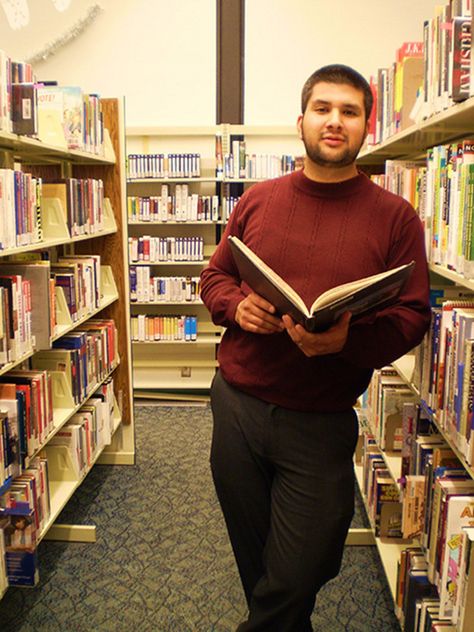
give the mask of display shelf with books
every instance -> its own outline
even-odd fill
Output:
[[[1,331],[3,365],[0,370],[2,432],[17,427],[21,441],[21,462],[3,461],[2,476],[11,474],[12,483],[0,501],[0,519],[8,534],[4,558],[10,572],[19,554],[12,539],[12,493],[18,501],[26,482],[42,472],[45,498],[31,510],[42,518],[28,519],[31,546],[29,575],[20,578],[9,572],[10,585],[33,585],[39,579],[35,550],[38,542],[46,536],[64,506],[95,463],[132,465],[134,461],[134,437],[130,329],[127,216],[126,212],[123,102],[117,99],[101,99],[100,108],[106,130],[103,144],[95,153],[48,143],[41,140],[0,131],[1,166],[4,172],[12,170],[40,182],[37,208],[27,212],[19,225],[39,226],[38,238],[16,237],[16,245],[0,249],[2,279],[12,278],[16,285],[12,291],[4,280],[2,288]],[[72,213],[72,200],[55,193],[70,182],[81,188],[88,205],[76,206],[79,222]],[[8,310],[12,303],[7,292],[24,291],[18,295],[19,323],[11,331],[12,316]],[[71,441],[80,441],[84,449],[79,467],[70,449]],[[12,238],[9,226],[2,221],[1,228],[11,244]],[[34,271],[41,276],[40,291],[35,285]],[[9,212],[7,197],[1,199],[3,211]],[[18,407],[14,421],[12,403],[18,400]],[[41,308],[36,302],[39,293],[42,298]],[[49,478],[44,469],[48,461]]]
[[[405,629],[414,629],[415,614],[434,623],[442,620],[447,629],[465,632],[472,629],[474,605],[474,582],[467,562],[471,550],[464,529],[471,525],[474,493],[472,399],[471,325],[474,286],[470,245],[472,229],[471,157],[474,104],[474,66],[464,57],[464,80],[460,81],[459,57],[455,52],[460,43],[457,37],[463,24],[468,25],[470,54],[471,15],[458,14],[466,4],[459,2],[437,7],[434,16],[424,22],[425,42],[404,43],[393,66],[380,70],[374,79],[376,106],[367,146],[359,153],[358,164],[364,169],[383,172],[376,181],[390,190],[406,197],[418,212],[425,228],[432,287],[432,325],[421,346],[391,365],[396,374],[392,381],[404,383],[398,388],[409,390],[414,400],[403,404],[401,431],[401,469],[398,474],[402,491],[402,532],[416,537],[411,547],[394,544],[387,550],[378,549],[383,563],[396,578],[391,584],[397,616]],[[401,120],[399,84],[388,79],[397,75],[404,64],[416,85],[405,105],[405,119]],[[382,448],[378,446],[379,458],[383,462]]]
[[[156,391],[177,390],[208,390],[215,372],[216,352],[220,330],[211,323],[206,308],[198,298],[199,271],[207,264],[220,238],[222,173],[218,173],[215,160],[216,138],[221,126],[204,127],[159,127],[127,129],[128,169],[128,221],[133,353],[134,387]]]

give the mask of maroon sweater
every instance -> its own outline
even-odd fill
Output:
[[[349,409],[369,383],[373,369],[384,366],[407,352],[421,341],[430,321],[429,287],[422,226],[414,210],[406,201],[374,184],[363,174],[339,183],[317,183],[307,178],[301,170],[286,176],[255,185],[245,192],[234,211],[219,246],[201,277],[201,297],[211,313],[214,323],[227,327],[218,351],[220,369],[225,380],[242,391],[270,403],[300,411],[335,412]],[[323,292],[331,287],[377,273],[416,260],[415,269],[397,305],[351,324],[346,345],[340,353],[307,358],[285,332],[267,335],[249,333],[239,327],[234,318],[238,303],[250,292],[250,287],[240,281],[226,238],[230,234],[238,236],[299,293],[308,306]]]

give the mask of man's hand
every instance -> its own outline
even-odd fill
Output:
[[[253,333],[264,334],[270,334],[282,332],[285,328],[280,318],[274,315],[276,310],[274,306],[256,293],[251,293],[238,304],[235,315],[235,320],[242,329]]]
[[[351,314],[347,311],[331,328],[321,333],[311,333],[307,331],[299,324],[295,324],[290,316],[284,315],[282,319],[290,337],[300,348],[303,353],[308,357],[337,353],[343,349],[347,339]]]

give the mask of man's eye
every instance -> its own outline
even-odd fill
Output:
[[[355,116],[358,114],[355,111],[351,110],[347,110],[343,113],[345,113],[345,115],[350,116]]]
[[[328,108],[322,107],[318,107],[314,109],[318,113],[324,113],[328,111]]]

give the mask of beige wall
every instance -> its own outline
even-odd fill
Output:
[[[17,59],[23,59],[41,50],[48,44],[65,35],[87,15],[90,7],[99,4],[103,9],[83,32],[42,63],[34,64],[39,79],[55,79],[66,85],[79,85],[89,92],[97,92],[104,96],[126,95],[127,125],[187,125],[215,123],[216,90],[215,86],[216,64],[215,27],[216,21],[215,0],[72,0],[69,10],[63,13],[56,12],[52,0],[29,0],[31,19],[30,26],[17,31],[10,30],[0,7],[0,47]]]
[[[0,8],[0,47],[17,59],[36,53],[54,40],[63,36],[86,15],[91,6],[98,4],[104,9],[83,32],[45,61],[35,65],[39,79],[56,79],[65,84],[80,85],[86,90],[106,96],[126,95],[127,125],[206,125],[215,123],[216,85],[215,0],[72,0],[69,11],[62,13],[56,12],[52,0],[28,0],[31,16],[31,25],[18,31],[11,31]],[[351,64],[367,76],[394,59],[395,49],[404,41],[421,38],[423,20],[433,15],[436,0],[255,0],[246,0],[245,122],[249,124],[293,124],[298,114],[301,85],[316,67],[336,61]]]
[[[446,2],[431,0],[246,0],[245,115],[245,124],[292,124],[299,113],[300,94],[303,83],[312,72],[322,65],[339,62],[353,66],[368,78],[380,67],[392,63],[395,58],[395,50],[405,41],[421,41],[423,20],[434,16],[434,6]]]

